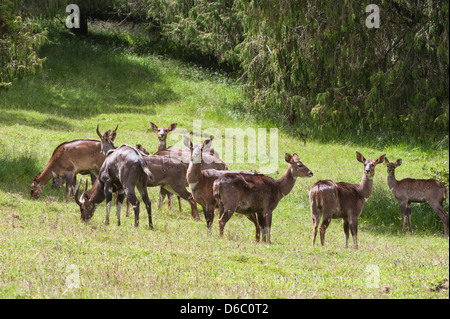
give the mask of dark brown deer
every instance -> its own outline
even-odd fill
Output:
[[[187,181],[192,192],[192,195],[195,201],[202,206],[207,226],[208,235],[211,234],[214,217],[214,211],[217,206],[217,203],[213,191],[213,184],[215,180],[224,174],[232,172],[237,173],[243,173],[254,174],[253,172],[247,171],[234,171],[210,169],[203,169],[204,164],[203,157],[206,156],[211,156],[210,150],[212,139],[205,140],[203,144],[198,144],[194,146],[188,137],[184,135],[184,143],[191,152],[189,165],[186,176]],[[257,223],[256,218],[249,215],[248,217],[253,223]]]
[[[117,213],[117,222],[120,227],[120,214],[122,203],[125,197],[131,204],[134,210],[135,216],[135,227],[139,226],[139,201],[136,196],[135,192],[135,188],[137,188],[145,205],[148,214],[149,224],[149,228],[153,229],[151,210],[151,203],[148,196],[147,189],[147,182],[151,182],[153,178],[151,173],[140,153],[135,149],[127,145],[123,145],[112,151],[109,152],[100,170],[99,176],[90,190],[87,190],[87,181],[86,187],[79,200],[78,193],[81,182],[81,178],[75,190],[75,201],[79,205],[81,213],[81,219],[86,222],[90,220],[94,214],[96,207],[106,199],[107,209],[105,224],[109,226],[109,216],[112,204],[112,193],[118,190]]]
[[[98,176],[99,170],[105,160],[105,156],[101,154],[101,142],[96,140],[84,139],[78,139],[60,144],[54,151],[51,158],[42,172],[35,177],[31,185],[31,199],[38,199],[46,183],[55,176],[60,176],[64,178],[66,182],[66,189],[67,195],[66,200],[69,201],[71,192],[75,186],[75,182],[74,178],[77,173],[86,172],[91,172]]]
[[[220,210],[219,227],[220,236],[223,236],[224,227],[227,222],[232,216],[236,212],[246,215],[251,220],[254,222],[256,229],[256,238],[257,243],[262,232],[262,241],[271,243],[270,232],[271,228],[272,214],[281,199],[290,193],[295,183],[297,177],[310,177],[314,175],[300,160],[297,154],[290,155],[286,153],[285,160],[289,165],[287,170],[283,177],[277,180],[261,174],[233,173],[225,173],[214,181],[213,188],[214,195],[217,201]],[[256,217],[256,222],[252,220]]]
[[[357,229],[358,219],[362,212],[364,204],[371,194],[373,187],[373,179],[375,171],[375,166],[383,162],[386,154],[380,156],[374,160],[367,160],[358,152],[356,152],[356,159],[364,165],[363,177],[359,184],[351,184],[342,182],[336,183],[330,180],[320,180],[313,185],[309,192],[310,206],[314,229],[313,230],[313,239],[312,244],[314,245],[320,220],[322,216],[322,222],[320,228],[320,237],[322,246],[324,246],[325,234],[326,230],[332,219],[338,218],[342,218],[346,244],[348,248],[349,228],[351,231],[355,250],[358,249],[357,234]]]
[[[448,228],[449,225],[448,214],[443,208],[442,203],[447,199],[447,191],[444,185],[438,181],[431,179],[414,179],[408,178],[400,180],[396,180],[395,175],[395,169],[402,164],[402,159],[397,159],[396,163],[390,163],[387,157],[385,159],[385,163],[387,167],[387,183],[395,198],[400,204],[402,216],[402,231],[405,232],[406,220],[408,218],[409,229],[412,233],[411,214],[411,210],[410,203],[415,202],[422,203],[427,202],[441,219],[444,226],[444,231],[447,237],[449,233]]]

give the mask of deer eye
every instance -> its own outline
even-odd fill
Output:
[[[296,165],[299,167],[303,167],[303,164],[299,163]]]

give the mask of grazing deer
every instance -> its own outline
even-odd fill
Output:
[[[232,216],[235,211],[245,215],[254,222],[256,229],[256,240],[258,243],[261,231],[262,235],[262,241],[271,243],[270,232],[271,228],[272,214],[281,199],[290,193],[295,183],[297,177],[310,177],[314,175],[300,160],[298,155],[294,153],[293,155],[286,153],[285,160],[289,165],[287,170],[283,177],[277,180],[261,174],[235,173],[225,173],[214,181],[213,188],[214,195],[217,201],[220,210],[219,225],[220,236],[223,236],[224,227],[227,222]]]
[[[90,220],[94,214],[96,207],[106,199],[107,209],[105,224],[109,226],[109,216],[112,204],[112,193],[118,190],[118,200],[116,205],[117,213],[117,222],[120,227],[120,212],[124,196],[133,207],[135,215],[135,227],[139,226],[139,201],[136,196],[135,189],[137,187],[146,208],[148,214],[149,224],[149,228],[153,229],[151,213],[151,203],[148,196],[147,189],[147,182],[153,179],[152,174],[138,151],[130,146],[123,145],[112,151],[109,152],[100,170],[99,176],[90,190],[87,190],[87,185],[80,198],[78,200],[78,193],[81,182],[81,178],[75,190],[75,201],[79,205],[81,213],[81,219],[86,222]]]
[[[405,232],[406,220],[408,218],[409,229],[412,233],[411,216],[411,210],[410,203],[413,202],[420,202],[418,203],[428,202],[433,209],[443,222],[445,235],[449,235],[448,227],[449,223],[448,216],[442,205],[443,201],[447,199],[447,191],[444,185],[438,181],[431,179],[426,180],[422,179],[414,179],[408,178],[400,180],[396,180],[395,175],[395,169],[402,164],[402,159],[397,159],[396,163],[390,163],[387,157],[385,159],[385,163],[387,167],[387,183],[395,198],[400,204],[402,216],[402,231]]]
[[[327,228],[333,218],[342,218],[345,236],[346,248],[348,247],[349,229],[351,230],[354,245],[354,249],[358,249],[357,236],[357,225],[359,216],[361,215],[364,204],[371,194],[373,187],[373,179],[375,171],[375,166],[383,162],[386,154],[380,156],[374,160],[367,160],[358,152],[356,152],[356,159],[364,165],[363,177],[359,184],[351,184],[342,182],[336,183],[330,180],[320,180],[313,185],[309,192],[310,206],[314,229],[313,232],[313,245],[314,245],[321,216],[322,218],[322,223],[320,227],[320,237],[322,246],[324,246],[325,234]]]
[[[56,147],[49,161],[43,171],[35,177],[31,185],[31,199],[38,199],[46,183],[54,177],[59,176],[63,177],[66,182],[66,190],[67,194],[66,201],[69,201],[71,192],[75,186],[75,177],[77,173],[91,172],[97,175],[106,157],[100,153],[101,147],[101,142],[96,140],[84,139],[72,140],[74,141],[65,142]]]

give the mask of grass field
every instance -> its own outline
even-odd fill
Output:
[[[408,177],[427,178],[427,168],[448,159],[448,148],[431,141],[419,144],[405,142],[404,136],[351,135],[339,141],[332,137],[310,134],[306,145],[280,127],[278,133],[278,171],[271,175],[279,179],[286,169],[284,153],[298,153],[301,159],[315,174],[312,178],[298,179],[292,192],[281,201],[273,216],[271,245],[254,243],[254,226],[245,218],[236,213],[227,225],[223,239],[218,236],[217,212],[211,237],[207,237],[204,216],[200,223],[192,220],[188,203],[183,201],[183,213],[171,212],[166,205],[159,211],[156,206],[159,188],[148,189],[152,202],[154,231],[149,231],[146,213],[142,211],[139,229],[134,229],[133,218],[123,218],[119,228],[112,213],[111,226],[104,226],[106,205],[102,202],[89,224],[81,223],[79,207],[72,201],[66,204],[64,188],[53,190],[47,184],[39,201],[30,200],[30,185],[34,176],[44,168],[56,146],[65,141],[81,138],[97,138],[95,128],[98,123],[102,132],[119,124],[116,145],[141,143],[150,153],[157,150],[157,137],[150,127],[150,121],[162,126],[177,122],[179,127],[173,134],[172,144],[180,142],[183,129],[192,131],[196,120],[201,122],[202,128],[224,133],[226,128],[271,128],[273,124],[252,120],[250,115],[240,112],[246,102],[239,85],[219,72],[154,54],[143,54],[133,51],[134,37],[97,28],[92,29],[92,39],[81,40],[67,36],[54,37],[39,53],[47,58],[42,74],[16,82],[9,90],[0,92],[0,298],[449,298],[449,292],[438,288],[449,275],[449,239],[444,237],[442,222],[427,204],[416,204],[412,206],[413,233],[401,233],[400,208],[387,187],[385,165],[376,167],[373,193],[366,204],[359,222],[359,250],[345,249],[341,220],[333,220],[326,234],[325,247],[311,245],[312,224],[309,209],[308,190],[319,178],[359,183],[363,166],[356,160],[355,151],[359,151],[367,158],[374,159],[385,152],[391,161],[402,158],[404,164],[395,171],[398,179]],[[260,163],[228,163],[231,169],[259,169]],[[448,201],[443,206],[448,213]]]

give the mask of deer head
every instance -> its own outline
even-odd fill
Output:
[[[294,178],[301,177],[312,177],[313,175],[312,171],[311,171],[300,161],[299,156],[295,153],[292,155],[286,152],[285,157],[285,161],[290,164],[290,168],[293,176]]]
[[[31,198],[35,200],[36,199],[38,199],[43,190],[43,186],[45,185],[41,185],[39,177],[40,174],[38,174],[34,178],[30,188],[31,190]]]
[[[155,124],[153,122],[149,123],[151,124],[152,129],[158,133],[158,137],[159,141],[161,141],[165,142],[166,139],[169,132],[170,132],[176,129],[177,123],[174,123],[172,124],[168,127],[167,128],[163,127],[159,127]]]
[[[212,137],[204,141],[203,143],[199,144],[193,145],[189,137],[185,135],[184,134],[183,139],[185,146],[189,148],[191,152],[191,156],[190,160],[195,164],[201,163],[202,159],[202,153],[204,152],[209,153],[211,148],[212,142]]]
[[[366,160],[364,156],[356,150],[356,159],[364,165],[364,175],[367,179],[372,180],[375,172],[375,166],[383,162],[386,154],[384,154],[380,156],[376,159],[372,161],[373,160]]]
[[[101,148],[101,150],[102,154],[106,155],[111,149],[115,149],[115,147],[113,143],[115,139],[118,126],[117,124],[116,128],[111,132],[110,130],[106,131],[103,136],[99,130],[99,125],[97,125],[97,130],[96,128],[97,133],[100,138],[102,143]]]
[[[385,158],[385,163],[387,167],[387,170],[388,176],[393,176],[395,172],[395,168],[401,165],[402,164],[402,160],[400,159],[396,159],[398,160],[394,163],[390,163],[388,159],[389,158]]]
[[[78,197],[78,193],[82,179],[81,177],[75,189],[75,195],[74,193],[75,201],[78,205],[80,207],[81,215],[81,219],[85,222],[89,221],[92,217],[94,215],[95,207],[96,209],[95,204],[91,203],[89,199],[89,195],[87,189],[88,185],[88,181],[86,179],[86,184],[85,189],[81,195],[79,199]]]

